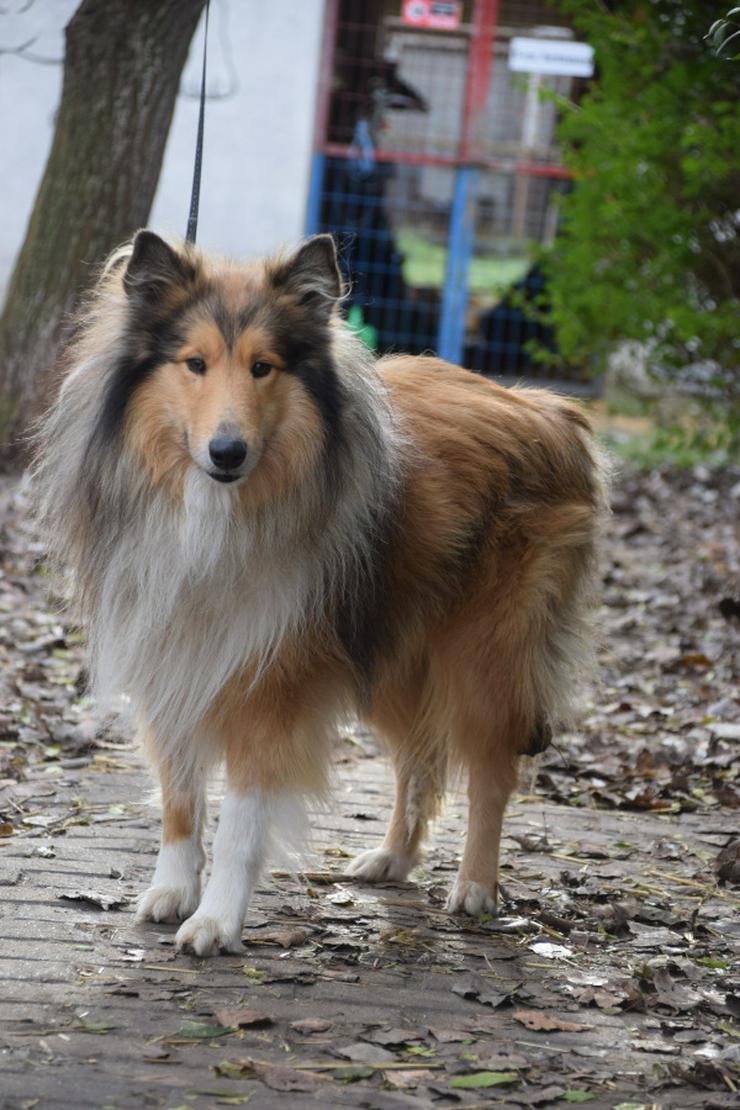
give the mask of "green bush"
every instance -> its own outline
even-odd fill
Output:
[[[553,251],[546,260],[551,285],[552,314],[564,360],[592,365],[597,373],[616,342],[629,339],[649,343],[651,362],[660,374],[678,376],[682,367],[702,362],[711,369],[701,388],[715,397],[735,392],[740,371],[740,331],[738,324],[740,281],[740,65],[718,58],[705,38],[714,11],[702,0],[628,0],[609,6],[596,0],[557,0],[557,9],[570,16],[577,33],[594,47],[598,73],[578,105],[564,102],[559,136],[577,184],[564,200],[562,226]]]
[[[712,413],[711,411],[703,422],[692,427],[685,424],[655,424],[645,430],[626,432],[616,426],[608,430],[602,437],[608,449],[614,454],[646,469],[664,466],[691,468],[700,464],[721,467],[737,463],[740,456],[740,432],[738,428],[727,423],[722,417]]]

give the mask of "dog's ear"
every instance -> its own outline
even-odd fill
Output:
[[[141,230],[135,235],[132,251],[122,278],[124,290],[129,295],[140,293],[152,300],[159,300],[171,287],[192,281],[195,275],[195,268],[189,260],[179,254],[156,234],[148,230]]]
[[[342,283],[334,240],[330,234],[319,234],[307,240],[292,257],[276,266],[271,273],[272,285],[294,296],[301,305],[309,307],[322,317],[328,320],[342,292]]]

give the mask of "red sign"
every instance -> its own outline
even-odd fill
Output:
[[[461,23],[462,5],[461,0],[412,0],[404,0],[401,14],[402,22],[408,26],[419,28],[439,30],[456,30]]]

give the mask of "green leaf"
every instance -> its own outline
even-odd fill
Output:
[[[449,1086],[453,1088],[472,1089],[479,1089],[515,1083],[519,1081],[519,1073],[513,1072],[483,1071],[453,1078],[449,1082]]]
[[[250,1064],[241,1064],[227,1060],[223,1060],[214,1066],[215,1074],[231,1079],[237,1079],[254,1074]]]
[[[590,1101],[594,1099],[595,1095],[587,1091],[570,1089],[566,1091],[563,1097],[566,1101],[573,1103],[580,1103]]]
[[[88,1021],[84,1018],[80,1018],[74,1027],[75,1031],[90,1034],[103,1035],[120,1027],[115,1025],[102,1022],[96,1022]]]

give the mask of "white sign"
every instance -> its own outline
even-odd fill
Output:
[[[593,76],[593,48],[586,43],[557,39],[513,37],[510,44],[509,63],[510,70],[518,72],[585,77]]]

